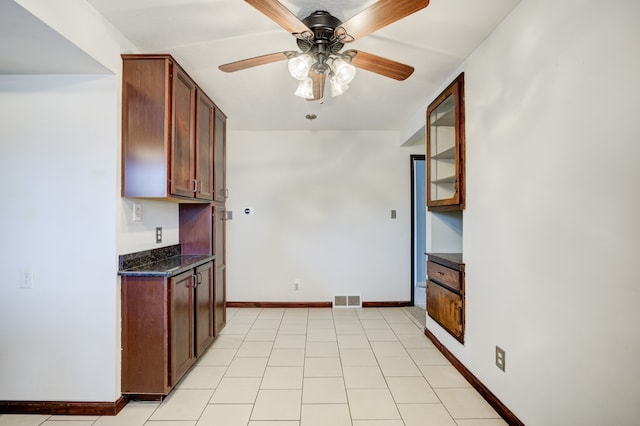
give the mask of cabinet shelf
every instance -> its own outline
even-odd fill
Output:
[[[445,150],[430,157],[430,159],[435,160],[455,160],[456,153],[455,146],[453,146]]]
[[[456,181],[456,176],[454,175],[450,176],[449,176],[437,179],[438,180],[432,180],[431,183],[434,184],[454,184]]]
[[[451,109],[445,112],[432,122],[430,126],[439,127],[451,127],[455,126],[455,109],[453,108],[453,104],[451,104]]]

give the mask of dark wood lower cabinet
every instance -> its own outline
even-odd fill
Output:
[[[213,262],[209,262],[173,277],[147,277],[122,276],[122,394],[155,395],[160,396],[168,394],[213,340]]]
[[[197,325],[196,329],[195,344],[195,357],[200,356],[212,342],[214,337],[214,329],[213,322],[214,313],[212,310],[214,307],[213,267],[211,262],[196,268],[196,277],[195,277],[197,285],[195,289],[195,320]]]
[[[464,305],[465,292],[464,267],[461,254],[448,254],[428,254],[427,271],[427,289],[426,302],[428,315],[460,342],[464,344],[464,326],[465,322]]]
[[[193,272],[189,271],[170,279],[170,305],[171,307],[169,317],[171,322],[169,330],[171,346],[170,368],[170,383],[173,387],[194,362],[194,346],[193,342],[194,316],[193,287],[195,282]]]
[[[225,325],[226,321],[226,266],[225,255],[226,223],[226,214],[224,205],[217,205],[212,207],[214,216],[215,236],[213,248],[213,253],[216,257],[214,262],[215,268],[214,313],[214,332],[216,337]]]

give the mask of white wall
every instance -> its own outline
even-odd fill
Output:
[[[640,393],[637,388],[640,353],[640,288],[636,265],[640,251],[640,227],[638,217],[640,205],[640,147],[636,126],[640,112],[640,58],[638,54],[640,3],[636,1],[578,1],[524,0],[466,62],[467,206],[464,215],[464,251],[467,298],[465,346],[458,344],[429,319],[428,326],[447,347],[527,425],[636,425],[640,416]],[[506,350],[506,373],[493,365],[495,344]]]
[[[117,299],[115,251],[116,147],[117,117],[116,98],[118,79],[112,75],[94,76],[0,76],[0,113],[3,135],[0,139],[0,173],[4,183],[0,188],[1,209],[0,224],[3,253],[0,257],[0,268],[3,272],[0,293],[0,400],[56,400],[115,401],[118,351],[116,345]],[[21,270],[33,271],[36,283],[33,289],[20,289],[19,284]]]
[[[232,191],[226,206],[235,214],[233,220],[227,222],[227,298],[231,301],[331,301],[336,294],[361,294],[363,301],[410,301],[411,278],[410,273],[411,246],[410,211],[410,154],[422,153],[424,147],[399,147],[398,132],[338,131],[302,132],[230,132],[228,136],[228,186]],[[293,278],[301,279],[301,290],[293,291]],[[250,217],[243,213],[244,207],[253,207],[256,213]],[[397,210],[397,219],[390,218],[392,208]]]
[[[48,0],[19,0],[20,4],[111,70],[109,75],[0,76],[0,176],[4,183],[0,188],[1,279],[0,290],[0,400],[18,400],[112,402],[120,397],[120,329],[119,280],[117,276],[117,254],[178,243],[176,204],[143,201],[144,221],[134,224],[131,219],[131,200],[120,199],[120,163],[121,71],[120,52],[133,50],[133,46],[83,0],[67,0],[52,7]],[[21,271],[32,271],[36,277],[34,289],[20,289]],[[163,225],[165,242],[155,245],[154,228]]]

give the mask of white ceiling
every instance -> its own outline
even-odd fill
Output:
[[[232,73],[218,71],[218,65],[259,55],[296,49],[295,39],[284,30],[244,1],[238,0],[87,0],[143,53],[170,53],[229,117],[229,129],[237,130],[399,130],[406,115],[413,115],[426,103],[468,56],[515,6],[520,0],[432,0],[426,8],[357,41],[347,47],[386,57],[415,67],[415,72],[406,81],[397,81],[360,69],[344,95],[333,98],[328,95],[321,101],[310,102],[293,95],[298,83],[288,74],[286,60]],[[326,10],[344,21],[376,1],[369,0],[280,0],[284,5],[301,19],[316,10]],[[7,45],[39,51],[35,43],[24,43],[33,39],[33,29],[26,33],[12,34],[8,44],[4,10],[11,1],[2,0],[0,5],[0,54],[0,72],[4,73]],[[37,60],[39,54],[29,55],[39,72],[53,68],[62,59],[51,60],[50,53]],[[41,25],[39,29],[44,39],[51,40],[61,36]],[[13,64],[15,70],[29,71],[29,66]],[[312,122],[303,118],[311,112],[319,117]],[[65,40],[57,40],[64,49]],[[53,52],[50,45],[45,52]]]

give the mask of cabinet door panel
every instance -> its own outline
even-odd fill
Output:
[[[197,188],[196,197],[205,200],[213,200],[213,165],[214,157],[213,153],[214,145],[214,118],[215,108],[213,102],[205,95],[198,90],[198,96],[196,126],[196,151],[195,178],[197,182]]]
[[[226,118],[222,112],[216,109],[215,114],[215,127],[214,150],[214,199],[217,201],[223,201],[227,198],[226,181]]]
[[[196,268],[196,274],[197,286],[195,292],[195,317],[196,324],[195,326],[196,334],[195,340],[196,356],[199,356],[208,346],[212,340],[214,335],[213,330],[213,263],[211,262]]]
[[[123,277],[121,289],[122,299],[122,379],[121,390],[123,394],[135,393],[160,394],[165,394],[170,390],[169,382],[168,365],[169,361],[167,327],[168,316],[167,309],[167,290],[165,279],[161,277]]]
[[[224,219],[225,211],[224,207],[219,206],[215,208],[215,253],[216,257],[215,261],[214,294],[214,332],[216,337],[226,323],[226,287],[225,242],[225,221]]]
[[[193,288],[194,279],[191,271],[179,275],[171,279],[170,286],[171,293],[170,298],[171,307],[170,312],[170,318],[171,326],[170,330],[171,352],[171,386],[175,385],[192,364],[194,359],[193,350]]]
[[[180,68],[174,65],[172,82],[173,88],[172,131],[173,135],[171,149],[171,194],[193,197],[195,188],[194,177],[194,154],[195,150],[194,131],[195,89],[195,85]]]
[[[440,324],[444,328],[461,342],[463,341],[463,315],[462,296],[451,291],[431,281],[427,281],[427,311],[430,317]]]

